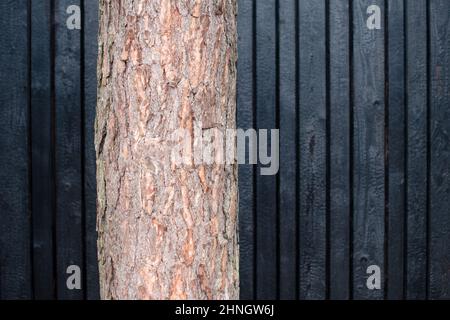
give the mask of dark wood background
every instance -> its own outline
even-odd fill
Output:
[[[99,297],[95,228],[96,216],[95,156],[93,134],[96,100],[97,20],[99,2],[91,0],[8,0],[0,2],[0,67],[0,102],[2,110],[0,120],[0,299],[53,299],[95,299]],[[69,265],[77,265],[83,270],[82,290],[68,290],[66,286],[67,275],[66,270]],[[67,9],[71,5],[82,6],[82,30],[70,30],[66,27]]]
[[[240,263],[241,297],[247,299],[450,299],[450,0],[239,0],[238,123],[239,128],[280,128],[280,170],[277,176],[260,176],[258,166],[241,165],[239,171],[240,205]],[[0,161],[0,299],[98,299],[95,220],[95,160],[93,137],[96,98],[97,0],[5,0],[0,3]],[[79,264],[83,273],[82,290],[67,290],[66,267]],[[82,30],[70,30],[66,28],[67,6],[76,4],[82,7]],[[368,290],[366,268],[374,263],[382,269],[382,290]],[[368,30],[366,8],[373,4],[380,6],[382,13],[381,30]]]

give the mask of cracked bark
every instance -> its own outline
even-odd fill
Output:
[[[95,141],[97,160],[98,204],[97,213],[98,245],[101,294],[102,299],[238,299],[238,249],[236,229],[237,213],[237,165],[197,164],[174,166],[170,160],[173,143],[169,138],[173,132],[182,128],[193,134],[197,126],[220,129],[235,128],[236,32],[236,0],[100,0],[99,58],[98,63],[98,98]]]

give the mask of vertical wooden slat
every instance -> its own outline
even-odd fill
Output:
[[[237,117],[237,127],[246,130],[254,127],[254,75],[254,49],[253,45],[254,39],[253,21],[254,15],[254,6],[253,1],[244,0],[240,0],[238,4],[238,14],[237,18],[238,36],[238,56],[237,67],[239,70],[237,77],[237,104],[238,108]],[[254,167],[250,165],[245,164],[239,166],[238,174],[239,188],[239,229],[240,269],[240,299],[255,299],[255,288],[255,249],[254,211],[255,205],[254,198]]]
[[[2,110],[0,117],[0,242],[0,299],[30,299],[32,295],[32,272],[30,228],[31,224],[29,190],[29,118],[29,64],[28,22],[29,18],[28,1],[24,0],[0,1],[0,43],[2,47],[0,54],[0,103]]]
[[[84,151],[84,188],[85,240],[85,284],[86,290],[85,295],[87,299],[99,299],[98,263],[97,258],[96,206],[96,164],[94,140],[94,126],[96,110],[97,91],[96,93],[97,83],[96,72],[98,45],[97,37],[98,31],[98,1],[83,0],[83,7],[84,61],[83,67],[84,83],[84,88],[83,92],[84,96],[84,129],[83,141]]]
[[[349,10],[349,2],[345,0],[331,0],[329,7],[329,15],[330,37],[329,41],[330,59],[330,167],[330,184],[329,188],[330,198],[330,299],[350,299],[350,257],[349,253],[350,243],[350,148],[350,80],[349,51],[350,47]]]
[[[388,113],[387,117],[388,135],[388,216],[387,253],[387,266],[385,266],[387,274],[387,299],[403,299],[404,276],[404,241],[405,235],[404,230],[405,220],[405,117],[405,41],[404,18],[405,14],[403,4],[404,0],[388,0],[388,19],[387,25],[388,39],[387,55],[388,59]]]
[[[353,207],[353,297],[357,299],[382,299],[384,295],[384,288],[369,290],[366,283],[368,277],[367,268],[372,265],[377,265],[383,274],[384,266],[384,243],[385,197],[384,182],[385,176],[384,149],[385,87],[384,22],[383,24],[385,14],[384,1],[376,0],[354,0],[353,5],[353,81],[354,98],[353,105],[353,183]],[[379,5],[382,15],[381,30],[377,29],[372,30],[367,27],[367,8],[371,5]]]
[[[53,148],[52,127],[52,98],[51,81],[52,77],[51,28],[51,1],[31,1],[31,8],[31,36],[31,106],[32,128],[31,136],[32,140],[32,166],[33,170],[32,179],[33,252],[34,294],[36,299],[53,299],[55,295],[54,267],[53,218],[53,161],[52,152]]]
[[[326,165],[326,67],[326,6],[324,0],[300,0],[299,13],[299,24],[300,68],[299,80],[300,142],[300,161],[299,165],[300,175],[300,231],[299,265],[300,271],[300,299],[324,299],[326,295]]]
[[[55,6],[56,36],[55,83],[56,131],[56,215],[57,291],[58,299],[83,299],[84,288],[69,290],[65,284],[69,275],[65,273],[69,266],[75,265],[83,269],[83,244],[82,191],[81,126],[82,122],[81,115],[80,50],[80,30],[71,30],[67,28],[66,21],[70,15],[65,12],[70,5],[80,5],[80,1],[66,0],[57,0]]]
[[[277,214],[276,175],[261,175],[261,166],[258,164],[256,174],[256,195],[257,199],[256,226],[256,271],[257,285],[256,298],[261,299],[275,299],[277,294]],[[258,129],[268,129],[270,135],[270,130],[276,127],[276,46],[276,0],[271,0],[256,2],[256,102],[256,123]],[[272,150],[269,143],[268,150]],[[260,141],[260,135],[257,140]]]
[[[279,216],[280,232],[279,237],[280,241],[279,246],[280,254],[279,277],[280,299],[295,299],[297,295],[297,283],[296,279],[297,267],[297,251],[296,234],[297,222],[296,198],[297,194],[296,185],[296,158],[297,154],[296,135],[297,126],[296,71],[296,47],[297,41],[296,36],[296,1],[279,1],[279,101],[280,151],[279,188]]]
[[[426,299],[426,264],[427,254],[426,249],[427,201],[427,45],[427,8],[425,0],[406,2],[406,32],[407,68],[406,72],[407,100],[407,112],[406,116],[407,134],[407,172],[406,181],[407,213],[406,230],[407,234],[406,243],[406,299]]]
[[[430,111],[429,116],[430,134],[429,138],[430,150],[430,182],[429,243],[429,299],[450,299],[450,196],[450,39],[450,2],[446,0],[431,0],[429,5],[430,31],[430,64],[429,68],[431,85],[430,90]]]

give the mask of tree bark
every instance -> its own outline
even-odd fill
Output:
[[[170,137],[176,130],[185,129],[195,141],[194,132],[215,128],[221,131],[235,127],[236,37],[236,0],[100,0],[99,58],[98,65],[98,100],[96,126],[96,142],[98,197],[97,221],[101,298],[107,299],[238,299],[237,188],[237,165],[193,163],[175,166],[171,158],[174,142]],[[193,147],[187,157],[194,158]]]

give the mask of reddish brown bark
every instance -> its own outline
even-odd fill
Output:
[[[238,298],[238,253],[236,229],[237,213],[237,172],[235,165],[206,164],[174,166],[170,159],[173,142],[168,137],[182,127],[192,134],[201,121],[202,129],[217,128],[221,130],[235,127],[236,0],[100,0],[99,56],[98,79],[99,83],[96,130],[98,199],[98,241],[101,293],[102,299],[219,299]]]

